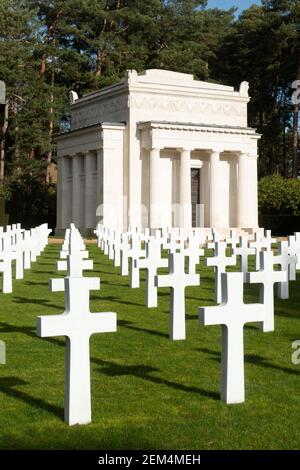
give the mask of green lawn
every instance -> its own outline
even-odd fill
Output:
[[[42,339],[35,336],[36,316],[63,313],[63,293],[49,293],[48,278],[59,277],[55,268],[60,246],[50,244],[22,281],[14,281],[14,294],[1,294],[0,337],[7,345],[7,365],[0,365],[0,448],[43,449],[293,449],[299,448],[300,367],[291,364],[292,341],[300,338],[300,280],[290,284],[291,301],[276,301],[276,332],[263,334],[255,323],[245,327],[245,352],[246,404],[228,406],[219,400],[220,372],[221,327],[201,327],[198,322],[198,306],[213,305],[213,272],[201,265],[202,287],[187,288],[187,341],[173,342],[168,339],[169,299],[168,289],[160,289],[159,309],[148,309],[144,306],[145,290],[144,278],[140,289],[132,291],[128,286],[128,278],[121,277],[111,261],[102,255],[96,246],[89,247],[95,270],[87,275],[101,276],[101,291],[91,293],[91,311],[116,311],[118,316],[118,332],[110,334],[95,334],[91,339],[91,368],[93,423],[86,426],[68,427],[63,421],[65,338]],[[258,301],[258,291],[255,285],[246,288],[246,301]]]

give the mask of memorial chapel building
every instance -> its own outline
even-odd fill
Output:
[[[57,233],[61,232],[72,222],[84,232],[91,231],[99,221],[112,228],[126,231],[128,227],[149,228],[177,227],[188,228],[199,226],[226,229],[235,227],[249,229],[258,228],[257,179],[257,144],[260,137],[247,123],[248,83],[242,82],[237,92],[234,87],[194,80],[192,75],[162,70],[151,69],[139,74],[132,69],[123,81],[88,94],[80,99],[73,98],[71,106],[71,130],[57,136],[58,181],[57,186]]]

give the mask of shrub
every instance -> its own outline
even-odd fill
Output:
[[[271,175],[261,179],[258,184],[258,204],[260,213],[268,215],[300,215],[300,180],[292,179],[286,179],[278,175]]]

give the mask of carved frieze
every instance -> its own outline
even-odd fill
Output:
[[[128,109],[128,98],[127,94],[122,96],[119,96],[100,101],[93,104],[87,104],[84,106],[77,109],[72,110],[71,119],[71,128],[72,130],[91,125],[107,119],[112,114]]]

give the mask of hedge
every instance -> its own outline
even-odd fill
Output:
[[[278,175],[271,175],[261,179],[258,184],[258,202],[260,214],[267,215],[287,215],[300,216],[300,180],[294,179],[286,179]]]

